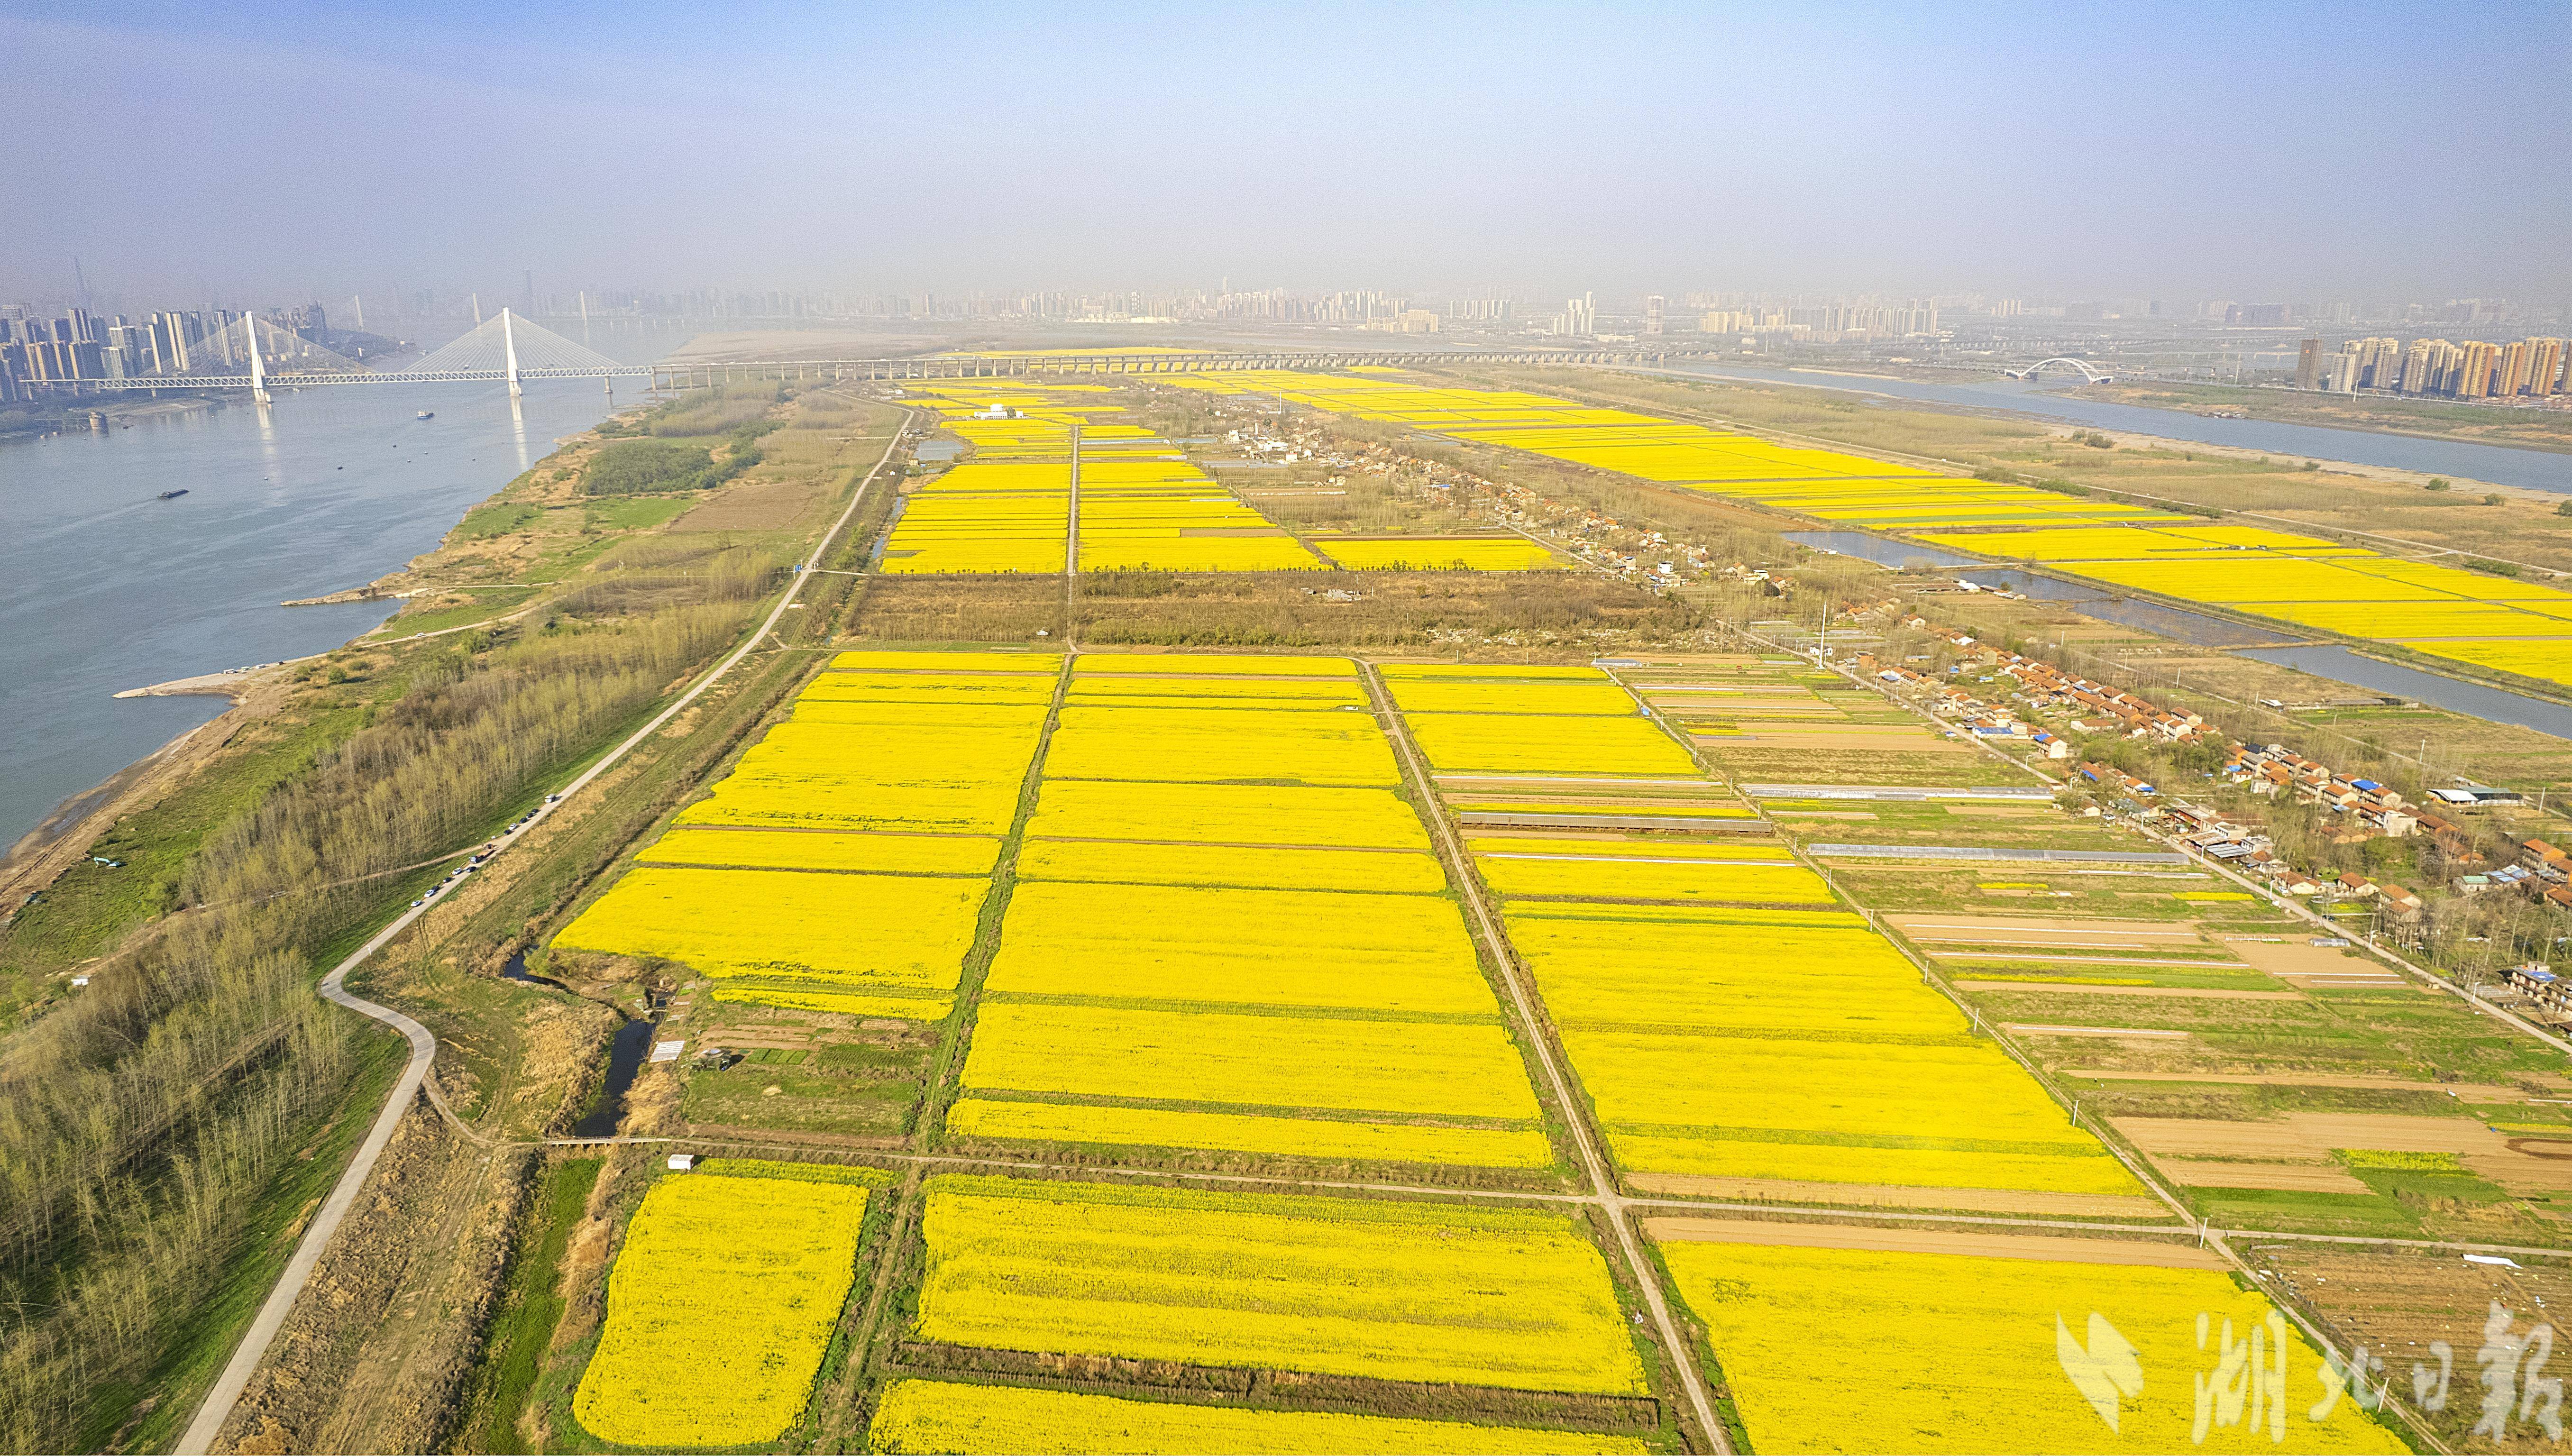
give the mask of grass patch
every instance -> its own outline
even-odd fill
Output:
[[[582,521],[585,528],[613,530],[646,529],[663,525],[698,502],[692,497],[666,496],[635,496],[621,499],[593,501],[584,505]]]
[[[535,1385],[543,1358],[564,1307],[559,1288],[561,1264],[572,1230],[581,1218],[603,1161],[594,1156],[563,1160],[546,1169],[512,1260],[503,1310],[494,1323],[485,1346],[472,1425],[476,1433],[474,1449],[498,1456],[516,1456],[529,1450],[516,1426]]]
[[[516,586],[472,593],[473,599],[452,605],[405,612],[387,622],[379,631],[388,636],[398,637],[468,625],[504,615],[523,604],[535,594],[537,587]]]
[[[0,975],[23,977],[49,974],[106,954],[140,925],[164,913],[176,902],[182,868],[209,833],[257,805],[272,787],[302,771],[321,752],[358,730],[377,703],[399,696],[404,677],[387,673],[344,692],[309,699],[280,716],[244,729],[248,745],[225,753],[160,802],[113,824],[90,848],[91,855],[122,861],[122,869],[85,861],[68,870],[0,934]],[[28,988],[19,987],[16,999],[24,1004]]]
[[[476,540],[514,533],[525,529],[546,514],[542,506],[521,502],[501,502],[478,507],[468,512],[450,534],[452,540]]]

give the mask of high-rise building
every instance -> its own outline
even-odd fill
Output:
[[[2321,340],[2317,338],[2307,338],[2301,341],[2296,373],[2296,386],[2301,389],[2311,390],[2318,386],[2321,364]]]
[[[2454,381],[2449,390],[2458,398],[2477,398],[2489,396],[2493,391],[2493,381],[2500,355],[2499,347],[2483,341],[2466,341],[2461,345]]]
[[[2405,394],[2423,394],[2431,391],[2433,374],[2437,367],[2438,352],[2447,347],[2443,341],[2420,339],[2413,341],[2404,352],[2398,373],[2389,384]]]
[[[1588,337],[1596,334],[1595,294],[1586,293],[1581,297],[1568,300],[1559,333],[1577,337]]]
[[[2544,338],[2527,341],[2532,347],[2529,375],[2528,392],[2535,395],[2550,395],[2564,391],[2565,341],[2558,338]]]
[[[2403,351],[2400,340],[2379,337],[2353,341],[2343,346],[2344,351],[2353,352],[2358,360],[2356,386],[2391,390],[2399,380]]]
[[[1643,335],[1655,337],[1662,336],[1664,328],[1664,297],[1657,295],[1646,297],[1643,330]]]
[[[2523,340],[2501,347],[2492,393],[2505,397],[2514,397],[2526,391],[2532,363],[2530,341]]]

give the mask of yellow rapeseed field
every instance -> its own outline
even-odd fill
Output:
[[[2417,651],[2483,667],[2572,686],[2572,639],[2549,641],[2406,641],[2402,644]]]
[[[677,826],[636,857],[641,863],[714,867],[893,872],[987,877],[995,866],[1000,842],[996,837],[967,835],[936,836]]]
[[[1922,541],[1979,554],[2046,562],[2129,560],[2177,554],[2198,555],[2214,550],[2266,550],[2301,556],[2370,556],[2373,552],[2322,538],[2242,525],[2161,523],[2149,525],[2036,528],[2001,535],[1920,533]]]
[[[1404,663],[1381,664],[1377,672],[1389,683],[1470,680],[1482,682],[1567,682],[1594,683],[1608,680],[1608,675],[1597,667],[1571,665]]]
[[[1914,967],[1856,916],[1833,911],[1734,909],[1514,901],[1504,911],[1508,935],[1530,970],[1621,1165],[1628,1171],[1886,1185],[2139,1195],[2144,1191],[2096,1138],[2076,1127],[2025,1071],[1971,1031],[1955,1005],[1922,984]]]
[[[1410,732],[1436,772],[1466,773],[1612,776],[1691,776],[1699,773],[1693,757],[1653,723],[1642,717],[1594,717],[1499,714],[1435,713],[1405,715]]]
[[[966,1345],[1408,1380],[1618,1394],[1642,1393],[1646,1382],[1602,1255],[1573,1214],[1360,1199],[1222,1192],[944,1175],[929,1180],[924,1231],[928,1254],[913,1337]]]
[[[747,977],[801,983],[807,991],[918,999],[910,1016],[939,1017],[959,979],[988,882],[978,878],[831,874],[645,866],[629,872],[558,935],[553,944],[564,948],[672,960],[716,979]]]
[[[1370,895],[1279,889],[1219,889],[1143,884],[1030,882],[1016,887],[986,986],[995,995],[1074,995],[1158,1001],[1365,1009],[1482,1017],[1498,1012],[1457,906],[1443,895]]]
[[[867,1438],[868,1450],[888,1456],[929,1456],[934,1453],[1025,1453],[1029,1456],[1407,1456],[1430,1451],[1467,1456],[1552,1456],[1556,1453],[1642,1453],[1646,1448],[1634,1438],[1359,1415],[1178,1404],[1058,1391],[904,1379],[892,1383],[880,1398]]]
[[[1545,1168],[1556,1157],[1544,1133],[1532,1127],[1495,1127],[1274,1115],[965,1097],[951,1108],[946,1126],[957,1135],[1007,1140],[1182,1148],[1211,1148],[1335,1161],[1349,1159],[1491,1167]]]
[[[1249,848],[1233,845],[1153,844],[1030,840],[1023,845],[1014,870],[1020,881],[1057,880],[1238,888],[1437,894],[1447,887],[1440,861],[1425,853],[1309,848]]]
[[[715,785],[710,798],[681,812],[682,824],[736,824],[768,827],[998,834],[1010,825],[1026,769],[1042,730],[1043,708],[1024,708],[1022,721],[998,727],[953,724],[783,723],[745,754],[732,774]]]
[[[606,1321],[574,1395],[573,1412],[588,1434],[620,1445],[650,1449],[721,1447],[773,1442],[799,1418],[852,1280],[868,1191],[861,1186],[794,1179],[690,1175],[656,1181],[631,1220],[608,1284]]]
[[[1867,1031],[1946,1042],[1964,1037],[1964,1019],[1942,995],[1902,995],[1905,982],[1917,989],[1918,973],[1903,956],[1852,913],[1603,906],[1518,903],[1504,909],[1507,935],[1533,973],[1557,1024],[1726,1028],[1809,1033],[1820,1039]]]
[[[1392,752],[1372,716],[1358,711],[1269,708],[1119,708],[1066,706],[1049,745],[1046,767],[1048,777],[1210,782],[1275,780],[1326,786],[1393,786],[1401,780]]]
[[[876,701],[942,705],[983,703],[1046,704],[1051,700],[1054,683],[1051,675],[1003,673],[977,674],[959,673],[827,671],[815,679],[801,696],[800,703]]]
[[[1430,849],[1428,834],[1410,805],[1390,789],[1250,785],[1049,780],[1042,785],[1027,835],[1047,839],[1145,840],[1212,844]]]
[[[1218,394],[1262,393],[1299,404],[1377,421],[1433,429],[1457,437],[1864,526],[1893,529],[2002,524],[2078,526],[2129,521],[2184,523],[2187,518],[2148,507],[2070,497],[2029,486],[1956,477],[1842,451],[1791,445],[1623,410],[1591,406],[1533,392],[1439,387],[1408,378],[1319,374],[1289,370],[1248,370],[1217,375],[1172,375],[1172,383]]]
[[[1356,665],[1348,658],[1305,655],[1164,653],[1096,651],[1077,655],[1073,667],[1075,678],[1099,675],[1223,675],[1253,677],[1333,678],[1356,679]]]
[[[977,457],[926,478],[906,501],[884,549],[883,569],[890,574],[1060,572],[1070,563],[1071,472],[1067,429],[1034,421],[989,421],[1022,427],[1007,437],[958,421],[948,427],[974,440]],[[980,457],[988,453],[1028,457],[1024,463],[1001,463]]]
[[[1438,713],[1519,714],[1566,714],[1616,717],[1639,715],[1640,709],[1631,695],[1603,676],[1594,682],[1535,680],[1496,682],[1453,679],[1389,678],[1389,689],[1397,706],[1407,714]]]
[[[2388,557],[2367,548],[2254,527],[2157,524],[2148,529],[2043,530],[1923,537],[1989,555],[2056,562],[2066,571],[2104,582],[2230,607],[2285,622],[2358,637],[2394,640],[2419,653],[2544,680],[2572,684],[2572,596],[2545,583],[2520,581],[2438,563]]]
[[[2313,1421],[2321,1354],[2263,1298],[2212,1270],[1915,1252],[1666,1241],[1660,1251],[1687,1307],[1702,1321],[1755,1449],[1776,1453],[2317,1452],[2394,1454],[2408,1448],[2344,1397]],[[2282,1365],[2284,1384],[2274,1397],[2238,1405],[2228,1425],[2219,1400],[2202,1438],[2196,1428],[2197,1387],[2220,1362],[2226,1325],[2241,1343],[2261,1329],[2266,1378]],[[2132,1347],[2143,1376],[2139,1390],[2107,1389],[2119,1420],[2113,1429],[2066,1375],[2066,1361],[2092,1352],[2095,1313]],[[1868,1334],[1863,1356],[1853,1359],[1850,1341]],[[2198,1322],[2209,1315],[2210,1331],[2201,1347]]]
[[[1241,1108],[1319,1108],[1394,1115],[1409,1113],[1522,1120],[1539,1115],[1520,1054],[1496,1023],[1390,1021],[991,1001],[982,1005],[962,1080],[967,1091],[1134,1098]]]
[[[1608,1131],[1617,1164],[1637,1173],[1848,1185],[1853,1188],[1906,1190],[1895,1196],[1867,1192],[1865,1201],[1895,1201],[1917,1207],[1971,1206],[1988,1210],[1993,1192],[2034,1194],[2024,1212],[2048,1212],[2045,1197],[2072,1195],[2130,1200],[2116,1206],[2141,1217],[2163,1217],[2149,1192],[2103,1149],[2066,1147],[2051,1153],[1995,1151],[1982,1142],[1963,1148],[1860,1145],[1833,1141],[1787,1142],[1713,1135],[1702,1129],[1673,1128],[1657,1134],[1642,1123]],[[1950,1197],[1949,1190],[1971,1191],[1972,1199]]]
[[[1582,1076],[1620,1164],[1632,1171],[1912,1186],[2141,1195],[2146,1191],[2094,1136],[2075,1126],[2020,1066],[1988,1043],[1931,1045],[1802,1041],[1630,1031],[1566,1030],[1563,1044]]]
[[[1364,705],[1366,693],[1356,682],[1326,679],[1237,678],[1208,674],[1181,676],[1083,674],[1072,681],[1065,696],[1068,702],[1116,705],[1187,706],[1191,700],[1206,700],[1208,705],[1249,699],[1249,705],[1298,706]]]
[[[1465,840],[1466,853],[1476,856],[1510,854],[1583,857],[1649,862],[1671,860],[1698,862],[1772,863],[1788,857],[1773,841],[1730,842],[1652,834],[1610,837],[1605,834],[1551,835],[1528,833],[1504,835],[1477,834]],[[1683,802],[1673,804],[1586,806],[1558,801],[1504,801],[1475,796],[1447,796],[1451,807],[1471,803],[1508,804],[1551,815],[1592,807],[1600,814],[1629,814],[1647,817],[1691,816],[1700,811],[1728,817],[1729,805],[1704,806]],[[1836,920],[1800,914],[1793,923],[1836,924]]]

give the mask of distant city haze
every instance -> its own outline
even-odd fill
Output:
[[[140,4],[66,20],[64,6],[0,0],[0,46],[21,86],[6,153],[15,197],[0,298],[72,299],[76,281],[143,306],[257,306],[433,288],[498,298],[587,286],[870,289],[1368,288],[1511,292],[1757,290],[2260,299],[2505,297],[2558,308],[2572,293],[2572,169],[2564,165],[2560,97],[2572,56],[2572,6],[306,6]]]

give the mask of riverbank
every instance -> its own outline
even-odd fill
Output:
[[[2255,446],[2180,441],[2152,431],[2076,425],[2059,418],[2013,415],[1993,399],[1967,405],[1884,394],[1865,404],[1846,395],[1876,392],[1808,380],[1718,377],[1679,368],[1635,368],[1601,374],[1592,385],[1567,388],[1557,375],[1552,390],[1605,404],[1681,411],[1678,417],[1755,430],[1792,441],[1908,458],[1933,468],[2001,471],[2000,478],[2184,510],[2221,511],[2275,528],[2349,537],[2404,554],[2463,553],[2541,573],[2572,573],[2572,532],[2560,530],[2560,492],[2457,474],[2431,476],[2401,465],[2360,463]],[[1487,376],[1522,388],[1547,389],[1547,378],[1532,369],[1492,370]],[[2554,462],[2559,457],[2475,446],[2486,454],[2519,454]],[[2306,429],[2305,436],[2358,437],[2347,431]],[[2563,459],[2568,488],[2572,488],[2572,459]]]
[[[208,765],[256,719],[273,715],[284,699],[282,693],[259,693],[252,682],[242,681],[226,691],[235,705],[214,719],[186,731],[89,790],[70,798],[0,855],[0,926],[15,920],[16,913],[50,888],[62,874],[89,859],[92,849],[115,822],[150,809]]]
[[[2037,381],[1993,378],[1934,381],[1822,368],[1780,367],[1720,360],[1680,362],[1632,372],[1750,386],[1781,386],[1843,394],[1869,395],[1904,408],[1957,410],[1993,417],[2133,433],[2182,450],[2215,446],[2358,466],[2395,468],[2419,475],[2544,491],[2558,497],[2572,493],[2572,454],[2454,437],[2379,431],[2342,425],[2265,419],[2211,417],[2188,410],[2120,402],[2092,394],[2089,388],[2066,389]]]
[[[2064,392],[2075,397],[2195,413],[2211,409],[2236,410],[2250,418],[2426,439],[2450,439],[2513,448],[2572,454],[2572,410],[2528,406],[2450,402],[2375,394],[2340,394],[2266,386],[2210,385],[2141,381],[2078,386]]]
[[[504,1118],[503,1137],[532,1138],[583,1092],[553,994],[491,979],[502,945],[557,908],[736,735],[676,741],[692,757],[606,817],[592,791],[545,817],[543,847],[460,881],[459,860],[598,772],[605,750],[672,712],[669,684],[694,681],[723,652],[748,663],[761,693],[728,682],[688,712],[762,715],[819,654],[756,652],[768,633],[822,633],[850,579],[818,575],[804,592],[817,610],[790,612],[773,600],[811,544],[805,517],[739,528],[738,491],[798,494],[818,513],[853,487],[839,451],[891,452],[876,410],[835,406],[827,429],[777,433],[778,462],[717,490],[593,523],[578,481],[592,434],[578,434],[541,469],[472,491],[531,539],[498,555],[449,508],[425,567],[480,576],[499,560],[549,604],[545,620],[441,635],[369,640],[246,674],[159,675],[164,689],[245,693],[245,701],[165,753],[86,792],[43,835],[59,869],[50,889],[0,931],[0,1026],[24,1094],[0,1147],[24,1171],[17,1202],[55,1230],[0,1279],[0,1294],[21,1312],[0,1393],[13,1448],[150,1447],[174,1441],[249,1323],[269,1266],[317,1228],[317,1203],[383,1094],[374,1029],[312,996],[312,978],[421,902],[438,909],[425,928],[446,939],[450,912],[502,893],[536,896],[475,922],[472,953],[402,967],[454,977],[458,993],[413,1007],[442,1030],[442,1094],[468,1120]],[[366,1338],[465,1335],[469,1319],[365,1320],[346,1345],[304,1351],[281,1379],[326,1403],[433,1418],[446,1394],[370,1400],[367,1379],[386,1368],[415,1368],[430,1385],[461,1373],[464,1357],[362,1362],[303,1381],[304,1360],[356,1352]],[[348,1317],[394,1304],[396,1292],[369,1279],[407,1266],[400,1243],[366,1242],[333,1286],[362,1290]],[[475,1223],[482,1149],[458,1142],[447,1235]],[[95,1189],[95,1167],[119,1167],[132,1193],[112,1220],[66,1214]],[[306,1433],[298,1448],[418,1448],[428,1435],[374,1441]],[[123,1320],[102,1313],[143,1281],[174,1294]],[[673,518],[720,500],[708,523],[671,536]],[[654,740],[611,777],[647,778]],[[300,1410],[282,1397],[254,1397],[261,1416]],[[587,836],[573,860],[557,857],[565,836]]]
[[[299,659],[333,649],[382,623],[401,603],[358,597],[285,612],[280,602],[321,596],[397,571],[444,538],[466,511],[525,469],[555,437],[576,434],[604,416],[610,401],[579,381],[535,381],[514,405],[503,387],[378,385],[285,395],[266,409],[166,400],[119,428],[0,445],[0,674],[10,732],[0,736],[0,845],[16,840],[72,799],[213,717],[221,705],[205,698],[166,696],[116,700],[115,693],[252,663]],[[433,402],[435,420],[413,417]]]

